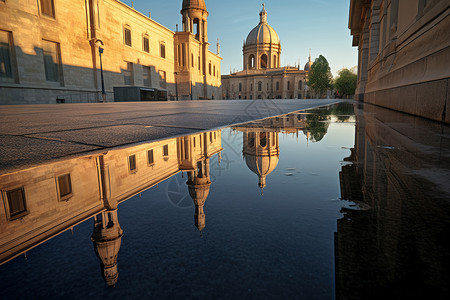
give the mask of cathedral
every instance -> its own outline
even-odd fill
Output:
[[[263,3],[263,7],[259,15],[261,20],[258,25],[250,31],[243,45],[243,71],[237,72],[222,76],[222,90],[224,99],[301,99],[310,97],[309,91],[306,84],[308,73],[312,64],[311,55],[303,70],[298,67],[280,67],[281,47],[281,43],[277,33],[267,22],[268,14]]]
[[[97,102],[106,95],[106,101],[114,101],[114,88],[132,87],[132,89],[159,90],[168,95],[168,100],[213,99],[221,99],[221,58],[218,53],[219,45],[216,52],[210,51],[208,40],[208,13],[204,0],[176,0],[180,6],[180,28],[169,29],[155,21],[150,13],[144,14],[118,0],[28,0],[0,1],[0,104],[33,104],[65,102]]]

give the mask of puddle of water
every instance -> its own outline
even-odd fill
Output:
[[[414,145],[407,145],[398,138],[398,130],[378,132],[377,127],[384,121],[376,118],[383,112],[371,107],[367,113],[343,102],[338,105],[203,133],[133,146],[88,156],[50,163],[0,177],[5,207],[1,214],[0,255],[0,298],[35,296],[41,298],[105,296],[110,298],[143,297],[162,298],[283,298],[327,299],[366,298],[384,294],[394,289],[395,293],[431,292],[438,297],[447,294],[449,213],[448,199],[426,174],[418,175],[410,169],[434,163],[438,169],[449,168],[448,160],[430,157],[425,161]],[[405,149],[400,155],[391,149]],[[397,146],[389,136],[397,136]],[[405,282],[414,282],[414,286],[403,286]]]

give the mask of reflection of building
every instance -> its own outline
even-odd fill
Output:
[[[414,299],[448,299],[448,283],[450,279],[448,240],[450,207],[448,200],[450,198],[448,184],[441,179],[449,172],[450,159],[443,154],[449,151],[448,144],[444,143],[441,135],[443,128],[424,120],[371,105],[364,105],[364,112],[357,115],[355,146],[339,174],[341,186],[341,198],[355,203],[357,209],[343,208],[343,218],[338,220],[335,241],[336,299],[382,299],[394,295]]]
[[[301,99],[309,97],[306,83],[307,73],[312,65],[311,56],[303,71],[296,67],[280,67],[281,55],[281,44],[278,36],[276,32],[267,22],[267,13],[263,4],[263,8],[260,14],[260,22],[248,35],[243,47],[243,64],[244,70],[239,72],[228,75],[222,76],[223,89],[222,90],[224,99],[273,99],[278,98],[288,99],[297,98]]]
[[[178,87],[178,95],[183,99],[220,98],[221,92],[220,66],[221,62],[220,56],[208,50],[207,19],[208,14],[204,1],[182,1],[182,11],[183,31],[175,32],[154,21],[150,16],[145,15],[117,0],[91,0],[75,5],[69,0],[19,0],[15,1],[0,1],[0,99],[0,104],[37,103],[55,103],[57,97],[70,101],[97,101],[101,88],[99,46],[103,47],[102,62],[105,86],[110,101],[113,87],[122,86],[139,86],[166,89],[171,96],[175,97]]]
[[[247,165],[250,170],[258,176],[259,180],[258,186],[261,187],[261,193],[266,186],[266,178],[276,167],[278,163],[280,151],[279,150],[279,136],[277,131],[275,131],[264,129],[260,129],[256,131],[247,131],[243,132],[243,154]]]
[[[91,238],[94,244],[95,251],[101,263],[102,274],[104,279],[108,286],[113,287],[117,282],[118,277],[117,258],[121,243],[121,239],[123,232],[118,221],[117,209],[113,210],[109,210],[100,214],[95,217],[94,226],[94,231]]]
[[[257,121],[244,125],[234,127],[234,129],[243,132],[243,155],[249,169],[258,176],[258,185],[261,189],[262,194],[264,189],[267,185],[267,176],[274,171],[278,164],[280,152],[279,145],[279,133],[290,134],[296,134],[305,128],[305,115],[300,113],[292,113],[286,115]]]
[[[203,208],[209,193],[211,183],[210,174],[210,158],[214,155],[222,151],[221,142],[221,131],[215,131],[193,135],[178,139],[179,151],[181,159],[180,164],[180,169],[188,172],[188,178],[187,182],[189,194],[191,197],[195,206],[195,226],[201,231],[205,228],[206,224],[205,215]]]
[[[350,6],[349,27],[353,36],[353,46],[357,46],[359,51],[358,68],[358,84],[355,97],[366,102],[440,121],[450,122],[450,108],[448,96],[450,89],[448,82],[450,75],[450,17],[448,13],[449,0],[350,0]]]
[[[0,190],[3,204],[0,208],[0,265],[83,221],[94,216],[94,228],[92,239],[96,253],[101,262],[102,273],[108,285],[114,286],[118,278],[117,259],[123,233],[118,221],[117,210],[118,204],[182,171],[189,171],[188,188],[196,206],[196,225],[201,230],[205,225],[203,206],[209,191],[209,159],[221,151],[221,130],[203,133],[134,146],[67,160],[52,162],[0,176]]]

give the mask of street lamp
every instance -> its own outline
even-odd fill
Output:
[[[102,54],[104,51],[104,50],[100,45],[99,47],[99,55],[100,61],[101,75],[102,93],[102,99],[105,104],[106,100],[106,95],[104,83],[104,78],[102,64]],[[100,41],[99,39],[95,41],[97,42],[95,43],[100,42],[103,47],[104,45],[104,44],[101,39]]]
[[[174,72],[175,78],[176,92],[176,101],[180,100],[178,98],[178,88],[177,77],[178,73],[176,72]]]

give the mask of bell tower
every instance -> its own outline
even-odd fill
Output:
[[[204,0],[183,0],[182,9],[181,11],[183,24],[183,32],[189,32],[195,35],[195,38],[202,43],[208,43],[207,26],[207,20],[208,14]]]

